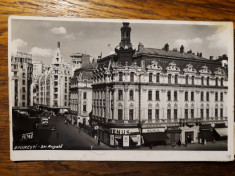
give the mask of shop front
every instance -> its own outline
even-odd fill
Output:
[[[199,143],[205,143],[203,142],[207,141],[205,142],[212,141],[213,136],[212,135],[213,128],[212,128],[211,124],[207,124],[205,125],[201,125],[200,128],[199,139]]]
[[[151,147],[150,148],[155,145],[165,145],[167,140],[169,139],[165,132],[166,127],[161,127],[159,128],[148,128],[142,129],[142,133],[144,141],[144,145],[147,146]]]
[[[228,133],[228,129],[226,125],[224,124],[216,124],[214,127],[213,132],[213,136],[215,140],[227,140]]]
[[[141,142],[140,142],[141,140],[139,128],[110,128],[110,146],[117,147],[130,148],[134,148],[140,146]]]
[[[166,140],[166,143],[169,145],[175,146],[177,145],[181,145],[180,135],[182,130],[178,127],[167,127],[166,134],[169,139]]]
[[[194,125],[194,126],[191,125],[189,126],[186,125],[182,127],[178,127],[181,129],[181,135],[180,139],[182,144],[191,143],[198,143],[198,142],[199,126]]]

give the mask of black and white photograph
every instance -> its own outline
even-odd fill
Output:
[[[118,20],[40,17],[23,17],[11,16],[9,20],[9,86],[10,118],[11,127],[10,132],[11,160],[95,160],[140,161],[229,161],[234,159],[233,138],[234,114],[233,110],[234,100],[234,83],[233,24],[229,22],[202,22],[139,20]]]

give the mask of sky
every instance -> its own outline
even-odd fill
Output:
[[[51,64],[54,55],[57,47],[57,42],[60,42],[62,55],[65,62],[70,63],[70,55],[74,53],[85,53],[97,58],[102,52],[102,56],[106,56],[110,54],[114,53],[114,49],[119,43],[121,39],[121,34],[120,29],[122,25],[121,21],[117,23],[97,22],[59,21],[37,20],[33,20],[13,19],[11,29],[11,51],[13,55],[18,51],[32,54],[33,60],[42,61],[47,64]],[[138,49],[138,43],[141,42],[144,46],[144,47],[161,49],[168,42],[171,51],[174,47],[178,49],[183,44],[186,52],[191,49],[194,53],[202,52],[203,57],[208,58],[211,56],[217,57],[228,53],[228,40],[230,40],[229,29],[223,25],[204,25],[182,24],[166,24],[136,23],[130,23],[131,31],[131,41],[134,48]]]

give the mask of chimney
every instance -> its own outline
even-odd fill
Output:
[[[169,44],[167,42],[164,46],[164,50],[167,51],[169,51]]]
[[[184,46],[182,44],[180,48],[180,53],[184,53]]]
[[[57,48],[60,48],[60,42],[57,42]]]
[[[192,53],[192,52],[191,48],[188,52],[187,50],[187,53]]]
[[[213,59],[213,56],[210,56],[210,61],[214,60]]]
[[[144,45],[143,44],[139,42],[138,47],[138,51],[139,51],[144,48]]]

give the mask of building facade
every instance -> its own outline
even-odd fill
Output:
[[[77,125],[75,126],[79,126],[79,122],[80,123],[87,126],[89,125],[90,114],[92,110],[92,89],[91,84],[93,83],[92,74],[96,66],[95,62],[90,63],[90,57],[89,55],[79,54],[80,59],[81,61],[79,64],[79,68],[77,67],[78,68],[74,71],[74,75],[70,80],[70,109],[71,123]],[[74,62],[74,60],[71,61]]]
[[[11,96],[12,106],[16,108],[19,107],[26,107],[30,106],[31,102],[31,96],[32,76],[33,69],[32,60],[32,55],[27,53],[17,52],[16,56],[12,56],[11,59]]]
[[[60,49],[60,42],[58,42],[57,49],[54,57],[52,61],[52,65],[49,67],[45,68],[45,70],[41,76],[39,77],[38,84],[38,95],[39,105],[40,105],[51,110],[57,111],[60,109],[68,109],[69,107],[69,80],[71,76],[71,67],[70,65],[63,62],[63,60]]]
[[[227,70],[223,63],[228,59],[225,55],[216,59],[211,58],[209,59],[204,58],[201,53],[194,54],[191,50],[185,53],[183,45],[178,52],[177,49],[170,50],[168,43],[161,49],[149,48],[145,48],[143,44],[139,43],[137,52],[133,47],[130,41],[131,28],[129,27],[129,23],[123,23],[121,30],[121,42],[115,49],[115,54],[102,58],[98,60],[98,69],[94,70],[93,77],[94,81],[93,85],[92,114],[92,126],[97,129],[101,141],[111,146],[128,147],[133,147],[140,146],[142,143],[150,145],[163,143],[173,145],[189,143],[195,143],[214,140],[214,133],[222,136],[226,135],[227,113],[227,109],[226,105],[228,86]]]

